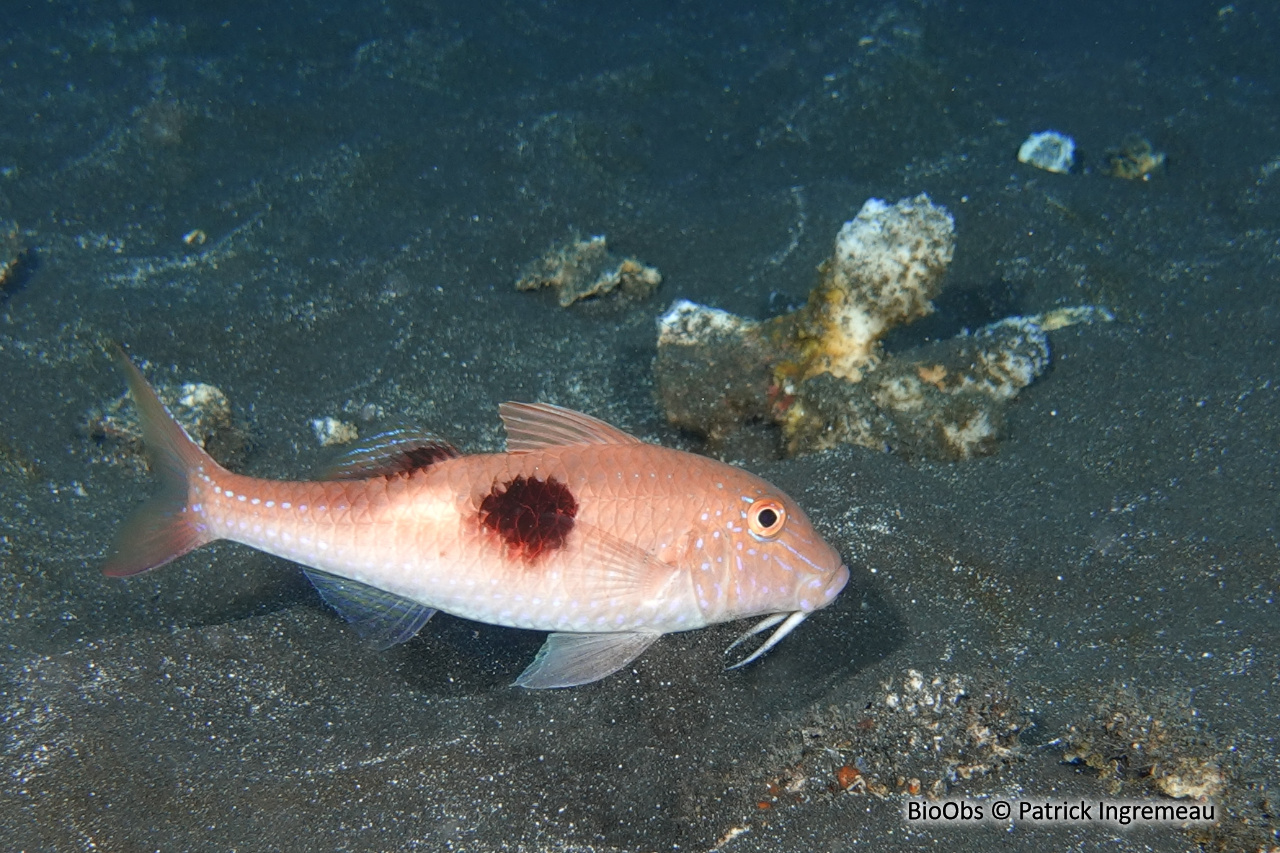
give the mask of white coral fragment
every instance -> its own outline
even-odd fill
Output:
[[[1069,136],[1051,130],[1033,134],[1020,145],[1017,157],[1020,162],[1054,173],[1063,174],[1069,173],[1074,165],[1075,141]]]
[[[338,446],[355,441],[359,436],[357,427],[350,423],[331,417],[323,417],[312,420],[310,425],[319,444],[324,447]]]

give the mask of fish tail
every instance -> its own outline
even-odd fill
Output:
[[[148,458],[161,483],[160,491],[138,510],[119,532],[102,570],[106,576],[126,577],[157,568],[213,540],[204,527],[199,516],[189,511],[189,477],[201,468],[212,473],[220,468],[208,453],[192,440],[167,409],[139,370],[117,344],[112,354],[127,383],[137,409]]]

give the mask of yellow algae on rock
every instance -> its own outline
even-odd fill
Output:
[[[891,206],[879,199],[869,199],[854,219],[844,224],[837,237],[833,255],[820,269],[820,282],[801,311],[775,322],[780,328],[791,325],[787,332],[803,353],[797,363],[801,379],[824,373],[857,382],[863,371],[879,362],[880,340],[890,328],[926,315],[933,310],[931,300],[941,288],[942,279],[954,253],[954,220],[944,208],[933,204],[925,193],[911,199],[904,199]]]
[[[894,355],[885,355],[880,341],[890,329],[929,314],[954,251],[954,224],[950,214],[923,194],[891,205],[873,198],[839,232],[832,257],[819,268],[819,282],[802,309],[761,323],[687,301],[677,301],[659,322],[658,356],[655,365],[658,396],[670,423],[721,441],[744,422],[767,419],[781,428],[785,451],[792,455],[848,443],[943,459],[964,459],[993,452],[1002,426],[1004,406],[1049,366],[1048,331],[1077,323],[1111,319],[1110,312],[1091,306],[1058,309],[1041,315],[1005,318],[976,331]]]
[[[1046,331],[1053,331],[1075,325],[1096,322],[1110,322],[1115,319],[1114,314],[1107,309],[1099,306],[1086,305],[1060,308],[1043,313],[1030,318]]]
[[[1046,369],[1050,360],[1047,336],[1034,318],[1014,317],[993,323],[975,332],[885,358],[859,382],[839,381],[830,376],[817,377],[796,386],[787,406],[776,413],[789,454],[823,449],[844,443],[895,450],[908,455],[947,459],[965,459],[993,452],[1003,423],[1003,406]]]
[[[645,297],[661,283],[662,277],[657,269],[643,264],[634,258],[620,258],[609,251],[605,235],[584,238],[576,236],[566,242],[555,244],[540,258],[528,266],[516,283],[517,290],[532,290],[551,286],[557,291],[559,304],[565,308],[579,300],[603,295],[616,290],[633,297]]]

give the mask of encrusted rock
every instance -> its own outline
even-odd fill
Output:
[[[660,320],[656,377],[659,398],[670,423],[720,441],[745,421],[768,420],[781,426],[786,452],[794,454],[850,443],[945,459],[962,459],[995,451],[1005,404],[1048,368],[1048,331],[1079,322],[1111,318],[1107,311],[1089,306],[1001,320],[972,333],[888,357],[880,341],[890,329],[930,313],[954,251],[954,224],[950,214],[923,194],[891,205],[873,198],[839,232],[832,257],[820,267],[819,282],[802,309],[761,322],[678,300]]]
[[[516,284],[517,290],[532,290],[544,287],[557,289],[559,305],[566,307],[582,299],[601,296],[617,290],[630,297],[645,297],[660,284],[662,277],[657,269],[643,264],[634,258],[621,258],[608,251],[606,236],[598,235],[586,238],[577,237],[552,246],[543,256],[526,268]]]

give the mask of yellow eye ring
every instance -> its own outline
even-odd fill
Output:
[[[747,519],[748,529],[752,535],[760,539],[773,539],[781,532],[786,522],[786,510],[783,504],[775,498],[765,497],[753,501],[747,512]]]

